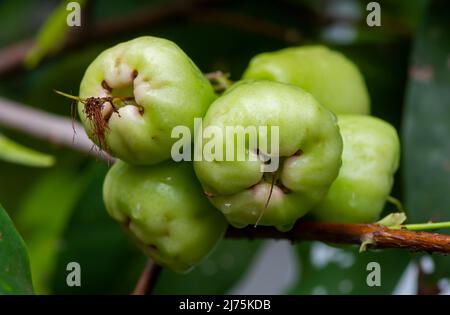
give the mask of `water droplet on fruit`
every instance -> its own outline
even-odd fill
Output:
[[[227,214],[231,212],[231,203],[226,203],[223,205],[222,212],[225,214]]]
[[[353,207],[357,206],[356,193],[354,192],[352,192],[350,201],[349,202],[349,206],[352,207]]]
[[[134,208],[133,210],[132,208],[131,214],[130,214],[133,219],[140,219],[141,215],[141,203],[137,203]]]

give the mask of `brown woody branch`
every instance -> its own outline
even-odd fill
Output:
[[[267,227],[249,227],[242,229],[234,228],[230,226],[226,234],[226,238],[236,239],[240,238],[255,239],[288,239],[293,242],[302,241],[319,241],[338,244],[354,244],[359,245],[365,242],[370,242],[370,246],[377,248],[396,248],[433,253],[450,254],[450,235],[425,232],[420,232],[397,229],[393,229],[377,224],[342,224],[322,222],[298,222],[289,232],[280,232],[273,228]],[[150,260],[142,272],[135,289],[132,295],[146,295],[151,294],[162,268],[151,261]]]
[[[152,292],[156,284],[156,282],[162,269],[162,268],[151,260],[149,260],[144,268],[132,293],[132,295],[150,295]]]
[[[321,222],[303,222],[299,221],[289,232],[280,232],[273,228],[265,227],[249,227],[242,229],[238,229],[230,227],[227,232],[227,238],[247,238],[254,239],[259,238],[288,239],[294,242],[302,240],[311,241],[319,241],[340,244],[361,244],[364,242],[370,242],[370,246],[374,248],[397,248],[433,253],[450,254],[450,235],[434,233],[411,231],[403,229],[393,229],[377,224],[344,224]]]

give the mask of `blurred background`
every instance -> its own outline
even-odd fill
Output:
[[[122,41],[143,35],[164,37],[177,43],[205,73],[218,70],[230,73],[231,79],[238,80],[249,61],[255,54],[303,44],[322,43],[344,53],[358,65],[363,73],[370,92],[373,115],[385,119],[396,127],[402,138],[402,163],[392,195],[401,200],[408,213],[408,222],[445,221],[450,219],[450,26],[450,1],[403,0],[377,1],[381,8],[381,26],[369,27],[366,22],[368,1],[352,0],[246,0],[120,1],[92,0],[78,1],[82,8],[81,27],[67,27],[65,21],[67,1],[47,0],[1,0],[0,5],[0,103],[11,100],[28,107],[71,118],[71,102],[53,93],[54,88],[76,95],[84,70],[102,50]],[[24,239],[30,260],[34,293],[127,294],[132,291],[146,262],[145,258],[128,240],[117,224],[109,218],[103,206],[101,188],[108,165],[93,157],[59,145],[50,139],[44,141],[5,123],[6,109],[0,106],[0,201]],[[333,247],[320,243],[293,244],[283,241],[223,240],[209,258],[187,275],[179,275],[164,269],[155,288],[155,293],[200,294],[244,293],[248,294],[450,294],[450,258],[395,250],[373,251],[358,254],[358,247]],[[366,264],[372,260],[381,264],[382,286],[368,288]],[[66,265],[72,260],[81,264],[82,287],[68,287]],[[32,290],[25,277],[22,287]],[[395,211],[395,206],[388,205],[386,211]]]

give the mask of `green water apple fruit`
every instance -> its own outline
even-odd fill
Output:
[[[295,222],[321,200],[336,177],[341,163],[342,141],[334,114],[318,103],[312,95],[295,86],[271,81],[244,81],[236,84],[215,101],[209,108],[203,121],[203,129],[214,127],[216,133],[221,135],[219,149],[223,147],[224,155],[238,150],[237,133],[227,132],[227,128],[239,127],[249,132],[244,135],[245,160],[236,159],[236,154],[230,154],[231,158],[198,159],[194,163],[195,171],[210,201],[223,212],[230,223],[236,227],[243,227],[249,224],[271,225],[282,231],[289,230]],[[195,138],[195,145],[205,148],[210,144],[199,132]],[[273,166],[273,160],[279,161],[279,168],[266,171],[265,166]],[[257,143],[251,141],[252,130],[258,139]],[[267,127],[266,131],[259,127]],[[271,137],[276,133],[279,137]],[[264,146],[264,141],[270,144]]]
[[[385,121],[374,117],[359,115],[338,115],[338,122],[343,140],[344,146],[342,157],[342,166],[337,178],[330,188],[326,196],[311,213],[323,221],[353,223],[367,223],[376,221],[382,211],[393,184],[393,177],[399,165],[400,148],[399,139],[395,128]]]
[[[297,85],[314,96],[321,104],[337,114],[370,114],[370,101],[366,85],[362,76],[356,65],[342,54],[322,46],[302,46],[289,48],[273,52],[262,53],[254,57],[251,61],[243,76],[244,79],[267,79]]]
[[[209,82],[186,54],[173,42],[160,38],[145,36],[121,43],[104,51],[90,64],[81,82],[79,96],[82,101],[78,103],[78,112],[88,134],[92,140],[113,155],[131,164],[145,165],[154,164],[170,157],[170,149],[175,140],[171,138],[172,127],[183,125],[193,129],[194,118],[203,116],[211,102],[215,99],[215,94]]]
[[[202,189],[196,178],[191,165],[186,162],[182,163],[176,163],[172,161],[165,161],[157,165],[147,166],[133,166],[118,160],[110,169],[105,179],[103,191],[105,204],[108,212],[113,218],[124,225],[134,240],[138,243],[145,253],[159,264],[175,271],[182,272],[186,271],[199,262],[208,254],[222,237],[228,224],[222,214],[209,203],[202,193]]]

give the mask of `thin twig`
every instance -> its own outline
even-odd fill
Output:
[[[326,242],[340,244],[360,244],[364,242],[370,241],[370,246],[376,248],[400,248],[415,251],[421,251],[433,253],[450,254],[450,235],[434,233],[412,231],[401,229],[393,229],[377,224],[342,224],[322,222],[303,222],[299,221],[289,232],[280,232],[273,228],[259,226],[255,229],[253,226],[242,229],[238,229],[230,227],[227,232],[227,238],[248,238],[252,239],[259,238],[288,239],[294,242],[302,240]]]
[[[132,295],[148,295],[152,294],[152,292],[155,286],[160,273],[162,270],[162,268],[151,260],[149,260],[146,265],[140,276]]]

